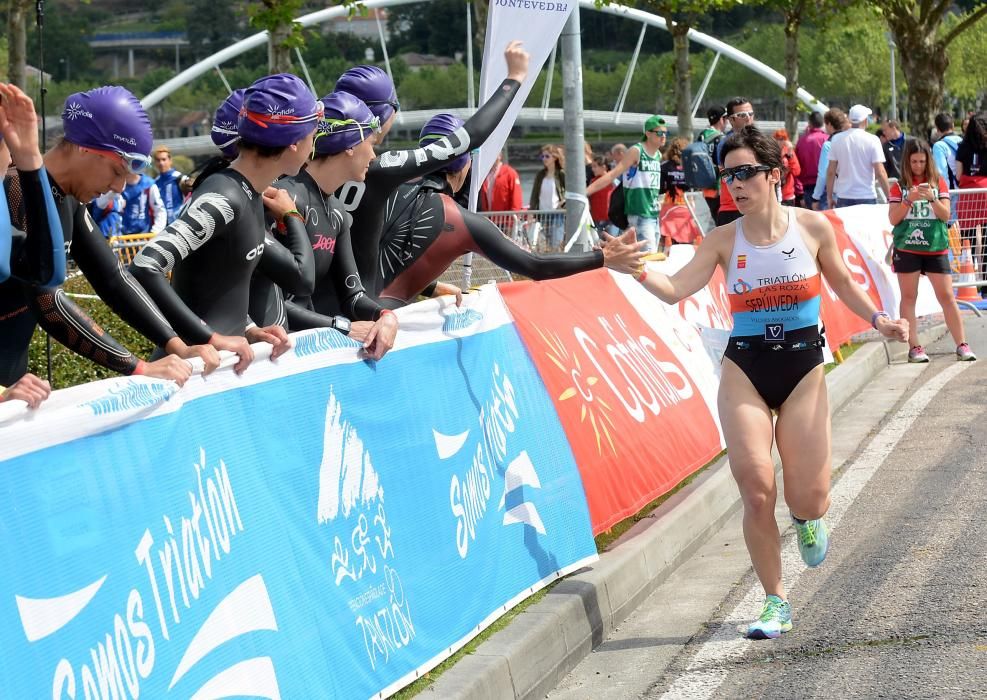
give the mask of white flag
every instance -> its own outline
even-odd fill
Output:
[[[480,148],[475,150],[473,156],[470,201],[471,209],[475,211],[480,188],[508,137],[511,129],[533,86],[538,75],[556,43],[563,27],[576,4],[576,0],[491,0],[488,7],[487,25],[480,81],[481,104],[489,99],[507,76],[507,68],[501,54],[510,41],[519,39],[530,56],[528,74],[500,124]]]

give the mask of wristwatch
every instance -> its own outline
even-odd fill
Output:
[[[331,327],[336,330],[345,335],[349,335],[351,328],[351,323],[349,319],[343,316],[332,316],[332,323]]]

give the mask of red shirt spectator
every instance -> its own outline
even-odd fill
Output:
[[[615,188],[612,180],[604,188],[588,196],[589,201],[591,218],[595,224],[608,221],[609,206],[612,192]],[[602,157],[596,157],[590,167],[591,167],[594,182],[607,172],[607,167],[606,160]]]
[[[496,162],[482,184],[479,195],[479,211],[520,211],[523,207],[523,202],[520,178],[516,170],[502,162],[502,157],[499,153]]]
[[[810,114],[810,123],[795,147],[795,153],[801,166],[801,173],[798,178],[802,185],[805,192],[811,193],[815,187],[821,150],[828,137],[821,125],[823,120],[819,117],[820,127],[815,126],[813,116]]]
[[[781,149],[782,171],[782,177],[781,190],[783,203],[790,206],[795,204],[795,178],[801,174],[801,166],[795,152],[795,147],[791,144],[786,129],[779,129],[774,133],[774,137],[779,143]]]

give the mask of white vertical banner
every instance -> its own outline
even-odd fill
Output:
[[[576,5],[576,0],[490,0],[487,13],[487,24],[480,80],[480,105],[489,99],[507,76],[507,67],[503,57],[503,51],[510,41],[519,40],[530,55],[528,75],[500,124],[482,146],[473,152],[473,157],[470,199],[470,208],[475,211],[479,190],[509,135],[511,129],[533,86],[538,75],[556,43],[566,21]]]

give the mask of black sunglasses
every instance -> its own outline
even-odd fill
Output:
[[[746,164],[730,168],[726,168],[721,171],[720,175],[720,179],[729,185],[734,183],[734,179],[742,181],[747,181],[759,172],[769,172],[773,169],[769,166],[761,165]]]
[[[649,130],[648,133],[657,134],[655,135],[662,136],[667,136],[667,130]]]

